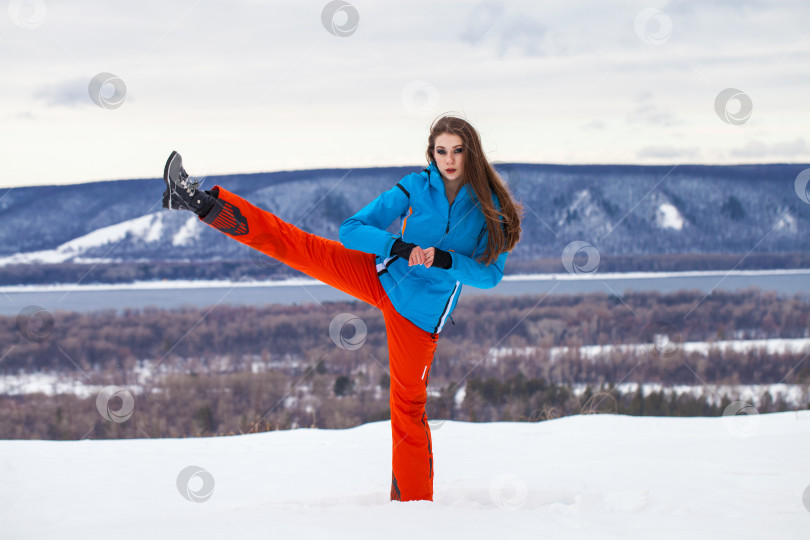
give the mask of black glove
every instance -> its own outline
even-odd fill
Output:
[[[438,248],[435,248],[434,255],[434,259],[432,267],[435,267],[445,269],[450,269],[452,265],[452,258],[449,252],[442,250]]]
[[[390,255],[395,255],[408,261],[412,250],[416,245],[412,243],[407,243],[400,239],[402,238],[397,238],[390,251]]]

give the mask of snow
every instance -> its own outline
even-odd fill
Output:
[[[797,233],[797,219],[788,212],[785,212],[776,223],[774,226],[774,230],[781,231],[785,231],[791,233]]]
[[[86,384],[75,377],[69,377],[55,372],[47,373],[23,373],[16,375],[0,375],[0,395],[16,395],[38,393],[49,395],[72,394],[84,398],[97,395],[104,386]]]
[[[658,206],[656,214],[656,225],[661,228],[668,228],[678,230],[682,230],[684,223],[684,219],[676,207],[670,203],[663,203]]]
[[[177,246],[181,246],[189,244],[199,236],[200,230],[198,224],[200,219],[195,215],[188,218],[181,228],[176,232],[172,238],[172,245]]]
[[[739,353],[744,353],[759,349],[769,355],[790,353],[799,354],[810,352],[810,338],[770,338],[766,339],[703,341],[677,343],[673,345],[688,354],[695,353],[706,355],[715,350],[725,353],[732,351]],[[576,348],[579,357],[591,359],[608,357],[614,353],[629,354],[633,355],[642,354],[651,350],[652,345],[647,343],[633,343],[613,345],[587,345]],[[530,356],[539,352],[541,348],[532,346],[518,348],[506,347],[491,348],[487,354],[487,361],[494,366],[503,356]],[[571,352],[568,346],[559,346],[548,349],[549,358],[553,361]]]
[[[673,346],[682,349],[686,354],[695,353],[707,355],[714,349],[723,353],[731,351],[743,353],[755,350],[763,350],[769,355],[790,353],[799,354],[810,352],[810,338],[773,338],[769,339],[737,340],[721,340],[709,342],[702,341],[696,342],[683,342]],[[581,357],[592,359],[599,357],[605,357],[615,352],[625,354],[641,354],[651,349],[651,344],[621,344],[619,345],[590,345],[579,347],[578,352]],[[554,347],[549,350],[549,356],[553,360],[569,352],[569,347]],[[530,352],[529,347],[524,350],[516,350],[513,354],[526,356]],[[493,353],[499,356],[513,351],[502,348]]]
[[[799,407],[806,406],[808,398],[808,386],[799,384],[787,384],[723,385],[708,384],[700,385],[677,385],[671,386],[656,382],[654,383],[647,382],[642,384],[642,393],[646,397],[655,392],[662,392],[666,395],[690,395],[697,398],[704,397],[710,404],[719,405],[723,397],[748,403],[754,407],[758,407],[762,396],[767,392],[775,400],[781,399],[785,402]],[[638,389],[639,383],[632,382],[628,383],[622,383],[615,386],[615,390],[625,395],[635,393]],[[572,385],[573,393],[577,396],[582,396],[588,385],[580,383]],[[590,385],[592,391],[596,390],[595,385]]]
[[[57,263],[74,260],[90,249],[113,244],[120,241],[129,234],[148,242],[155,242],[160,240],[164,226],[162,213],[152,213],[143,216],[98,229],[69,241],[53,249],[29,252],[24,252],[0,258],[0,266],[12,264],[43,263]],[[98,259],[99,262],[111,262],[104,259]]]
[[[810,411],[759,415],[741,415],[716,418],[668,418],[583,415],[536,423],[440,423],[433,429],[435,502],[389,502],[391,436],[389,422],[372,423],[345,430],[306,429],[214,438],[54,441],[0,441],[0,535],[5,539],[80,539],[113,536],[118,539],[208,538],[453,539],[683,539],[805,539],[810,537],[810,512],[802,498],[810,484]]]

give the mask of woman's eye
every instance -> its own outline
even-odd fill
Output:
[[[462,152],[462,148],[458,148],[454,150],[454,153],[460,153]]]
[[[438,150],[437,149],[437,153],[441,155],[444,155],[445,153],[446,152],[442,149]]]

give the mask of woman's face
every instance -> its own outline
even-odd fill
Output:
[[[433,155],[438,168],[443,178],[452,181],[460,179],[463,175],[464,159],[464,150],[462,146],[462,139],[457,135],[446,133],[436,136]]]

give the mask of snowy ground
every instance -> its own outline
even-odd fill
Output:
[[[576,416],[538,423],[438,423],[434,428],[435,502],[389,503],[390,427],[385,421],[346,430],[296,430],[231,437],[108,441],[0,441],[0,539],[58,539],[345,538],[649,539],[810,539],[810,411],[761,415],[742,415],[718,418],[644,418],[607,415]]]

